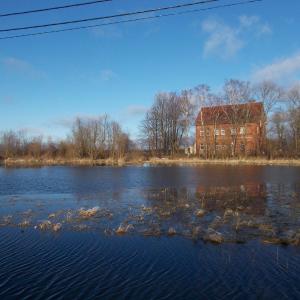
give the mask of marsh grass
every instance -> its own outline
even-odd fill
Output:
[[[161,165],[180,165],[178,166],[187,165],[242,165],[271,165],[294,166],[300,166],[300,159],[271,159],[271,160],[264,158],[243,158],[221,159],[206,159],[208,160],[197,158],[161,158],[153,157],[148,160],[144,159],[99,159],[95,160],[87,159],[49,159],[43,158],[39,159],[27,158],[10,158],[3,161],[2,165],[6,167],[29,167],[52,166],[117,166],[119,167],[131,165],[142,165],[146,166]]]

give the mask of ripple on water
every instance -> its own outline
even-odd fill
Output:
[[[193,242],[182,238],[176,238],[105,237],[94,232],[81,233],[75,232],[65,232],[57,236],[31,231],[23,233],[13,228],[1,228],[0,233],[0,299],[14,298],[29,299],[58,299],[62,298],[83,299],[91,298],[112,299],[155,299],[159,298],[190,299],[205,297],[213,299],[225,298],[230,299],[248,295],[263,297],[289,296],[300,297],[300,291],[297,285],[300,262],[300,254],[298,249],[290,247],[267,246],[254,242],[243,245],[234,245],[228,244],[220,246]]]
[[[210,167],[127,168],[53,168],[9,170],[0,169],[0,299],[190,299],[290,298],[299,299],[300,247],[282,246],[259,243],[259,239],[269,242],[288,238],[292,242],[297,241],[300,227],[300,174],[298,168],[254,167]],[[202,242],[202,238],[210,232],[223,234],[225,242],[246,241],[245,245],[228,243],[217,245]],[[47,230],[39,230],[39,225],[46,220],[52,222]],[[132,229],[124,235],[116,235],[116,230],[120,227]],[[54,234],[52,224],[62,224],[62,229]],[[27,220],[31,222],[22,228],[19,224]],[[153,236],[144,237],[147,233]]]

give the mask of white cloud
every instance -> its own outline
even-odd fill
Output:
[[[10,68],[21,70],[27,69],[32,67],[31,66],[28,62],[27,62],[23,60],[18,59],[13,57],[7,57],[2,60],[2,61],[4,65]]]
[[[150,108],[144,105],[143,105],[133,104],[135,105],[130,105],[126,107],[121,111],[120,111],[118,115],[119,117],[118,121],[122,123],[123,125],[126,124],[130,124],[138,122],[138,120],[140,120],[144,117],[146,113],[149,109]],[[134,131],[136,129],[135,127]]]
[[[244,27],[250,27],[256,24],[260,21],[259,17],[254,15],[255,16],[251,16],[243,15],[239,17],[240,25]]]
[[[289,80],[294,81],[295,79],[295,75],[300,72],[300,52],[296,54],[289,57],[283,58],[274,62],[270,64],[257,69],[253,74],[252,77],[254,81],[267,80],[282,81],[280,80],[289,81]]]
[[[269,24],[265,22],[262,22],[259,16],[251,16],[243,15],[239,17],[240,26],[239,30],[242,31],[242,29],[248,29],[250,30],[258,36],[266,34],[271,34],[272,32],[272,30]]]
[[[6,57],[1,60],[2,65],[8,70],[12,72],[16,72],[24,75],[36,78],[43,78],[45,75],[45,73],[36,69],[33,65],[28,62],[24,60],[13,57]]]
[[[243,46],[243,41],[239,37],[236,30],[227,25],[221,23],[215,20],[206,20],[202,25],[202,30],[210,35],[205,43],[204,48],[204,55],[207,56],[213,54],[219,55],[223,58],[228,58],[234,56]]]
[[[143,105],[131,105],[127,107],[126,111],[126,115],[128,116],[132,116],[132,117],[136,116],[140,116],[145,114],[148,110],[149,108]]]
[[[219,56],[224,59],[230,58],[236,55],[247,43],[249,38],[260,37],[261,35],[270,34],[272,31],[270,27],[267,23],[263,23],[258,16],[251,16],[243,15],[239,17],[238,22],[236,26],[232,26],[227,24],[222,21],[215,19],[209,19],[205,20],[202,24],[202,31],[209,35],[204,45],[204,56],[208,56],[213,55]]]
[[[259,35],[270,34],[272,33],[272,30],[270,26],[268,25],[270,24],[263,24],[263,25],[259,27],[258,33]]]
[[[109,81],[116,78],[117,76],[117,74],[111,70],[109,69],[104,69],[100,71],[100,79],[103,81]]]

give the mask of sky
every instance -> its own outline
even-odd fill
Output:
[[[138,136],[138,127],[146,111],[151,105],[156,93],[164,91],[177,91],[190,88],[202,83],[207,84],[214,90],[220,90],[225,79],[233,78],[254,81],[269,79],[286,86],[291,85],[300,79],[300,41],[299,37],[300,19],[300,0],[265,0],[261,2],[245,5],[211,10],[159,19],[38,36],[13,39],[0,40],[0,132],[7,130],[24,130],[31,135],[51,136],[55,139],[64,138],[70,131],[70,125],[76,116],[93,117],[106,113],[119,122],[128,133],[134,138]],[[101,16],[165,6],[181,3],[196,2],[191,0],[112,0],[111,2],[64,10],[0,18],[0,29]],[[1,1],[0,8],[1,13],[27,10],[87,1],[63,0],[12,0]],[[228,4],[239,0],[220,0],[218,4]],[[0,37],[16,34],[14,32],[0,32]],[[100,24],[101,20],[83,24],[86,25]],[[201,7],[213,6],[217,4],[210,4]],[[41,31],[36,29],[29,32]]]

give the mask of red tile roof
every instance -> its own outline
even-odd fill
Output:
[[[199,113],[196,120],[196,125],[202,125],[201,121],[203,121],[205,125],[220,124],[228,124],[233,123],[232,121],[233,119],[248,123],[254,123],[259,122],[262,118],[264,114],[264,107],[262,102],[249,102],[244,104],[224,105],[215,106],[207,107],[203,107]]]

